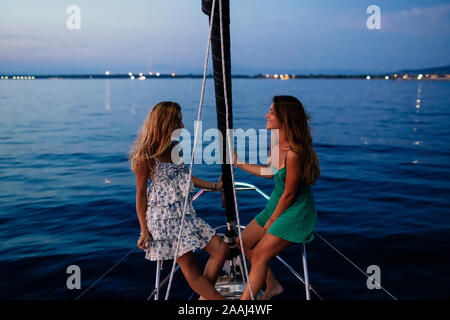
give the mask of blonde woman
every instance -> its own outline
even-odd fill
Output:
[[[192,205],[192,197],[194,190],[194,186],[207,189],[218,190],[222,188],[221,178],[217,183],[208,182],[192,176],[192,181],[188,181],[189,171],[184,163],[177,164],[179,159],[173,159],[179,156],[177,145],[172,142],[172,136],[175,130],[183,127],[181,108],[176,102],[160,102],[153,107],[146,119],[135,142],[130,155],[131,170],[135,173],[137,186],[136,199],[136,209],[141,231],[138,241],[139,248],[146,251],[146,259],[153,260],[167,260],[176,258],[187,281],[193,290],[200,295],[200,299],[209,299],[220,300],[225,299],[213,288],[228,254],[229,250],[226,244],[207,223],[197,216]],[[200,248],[209,253],[210,257],[202,275],[200,271],[193,251]],[[182,235],[177,258],[175,254],[187,187],[189,188],[188,199]],[[146,187],[150,179],[152,185]]]
[[[313,148],[308,121],[309,117],[299,100],[291,96],[275,96],[266,117],[268,130],[278,129],[278,144],[271,144],[271,161],[265,166],[237,162],[237,155],[235,151],[235,162],[236,166],[252,174],[274,179],[275,185],[266,207],[252,220],[242,233],[242,238],[246,256],[251,261],[251,270],[249,275],[254,297],[266,281],[266,289],[262,299],[268,299],[277,294],[281,293],[283,289],[268,266],[270,260],[281,252],[292,243],[304,243],[309,242],[314,238],[313,231],[317,216],[313,195],[310,186],[314,185],[320,173],[318,158]],[[251,295],[247,285],[241,299],[250,299]],[[240,240],[236,241],[240,248]],[[268,174],[267,169],[272,172]]]

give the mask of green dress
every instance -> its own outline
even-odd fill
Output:
[[[314,240],[313,229],[317,219],[317,214],[313,194],[310,185],[302,182],[298,188],[296,196],[291,205],[276,219],[267,232],[271,234],[294,243],[306,243]],[[275,187],[272,192],[266,207],[255,217],[256,222],[263,227],[274,211],[278,203],[280,198],[284,192],[286,176],[286,166],[274,173],[273,179],[275,183]],[[272,172],[277,171],[272,166]]]

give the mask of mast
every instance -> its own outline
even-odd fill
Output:
[[[227,164],[228,161],[226,152],[227,146],[226,136],[227,120],[228,122],[228,128],[233,129],[232,102],[231,64],[230,43],[230,15],[229,0],[222,0],[222,16],[225,68],[228,108],[228,119],[226,119],[226,109],[223,82],[220,23],[219,0],[216,0],[214,11],[214,16],[211,39],[211,43],[213,67],[217,120],[217,126],[221,133],[222,138],[221,145],[222,146],[221,153],[222,165],[221,163],[223,185],[222,204],[226,210],[227,232],[225,241],[232,241],[234,246],[236,237],[235,228],[235,218],[236,214],[234,204],[235,200],[232,183],[231,172],[231,164]],[[212,0],[202,0],[202,11],[211,18]]]

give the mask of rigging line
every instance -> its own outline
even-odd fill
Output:
[[[197,122],[194,138],[194,143],[193,150],[191,155],[191,159],[189,172],[189,176],[187,182],[187,186],[185,195],[185,199],[182,217],[175,253],[173,261],[172,268],[168,285],[166,293],[165,300],[168,300],[169,296],[175,268],[178,253],[180,245],[184,222],[186,209],[188,200],[188,195],[190,191],[190,184],[191,182],[194,157],[196,149],[201,118],[202,107],[204,98],[204,94],[206,83],[206,78],[208,63],[213,22],[214,14],[212,14],[210,18],[210,27],[207,45],[203,77],[201,93],[198,111]],[[213,0],[212,7],[214,13],[215,0]]]
[[[255,300],[248,272],[245,252],[242,240],[240,222],[238,208],[237,204],[235,183],[233,167],[233,162],[231,156],[231,146],[229,126],[229,111],[227,91],[226,80],[226,76],[224,50],[223,28],[222,5],[222,0],[219,0],[220,26],[221,49],[222,65],[223,86],[224,90],[224,95],[226,111],[226,127],[227,145],[228,153],[230,162],[230,169],[232,181],[232,186],[234,197],[235,211],[236,215],[236,219],[238,226],[238,230],[240,243],[243,256],[244,268],[248,286],[252,301]]]
[[[303,278],[299,275],[297,271],[293,268],[285,261],[278,255],[276,257],[290,272],[306,286],[306,284]],[[320,300],[324,300],[323,299],[315,290],[310,284],[308,289],[317,295],[317,296]]]
[[[162,289],[163,286],[164,288],[164,285],[168,282],[170,275],[167,275],[165,279],[162,281],[161,282],[159,287],[158,290]],[[147,299],[148,300],[150,300],[156,293],[157,289],[156,288],[154,289],[153,290],[150,295]],[[178,266],[175,268],[175,272],[181,267],[179,266]]]
[[[316,232],[313,233],[318,236],[328,245],[344,258],[350,263],[363,274],[368,278],[370,277],[354,263],[337,249],[326,240],[320,235]],[[395,300],[399,300],[378,283],[374,280],[376,285],[377,285],[381,288],[390,296]]]
[[[99,281],[115,268],[118,265],[127,257],[134,251],[136,250],[137,246],[136,246],[131,250],[123,257],[113,266],[100,277],[78,296],[74,299],[77,300],[89,290]]]

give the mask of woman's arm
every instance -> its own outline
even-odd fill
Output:
[[[135,168],[136,180],[136,209],[141,231],[141,236],[138,241],[138,245],[142,250],[147,248],[146,244],[149,239],[149,233],[146,222],[147,196],[147,184],[149,176],[149,169],[146,163],[142,162]]]
[[[248,164],[250,163],[241,162],[237,157],[237,153],[235,149],[234,152],[234,160],[233,162],[236,167],[241,169],[251,174],[262,177],[266,178],[271,179],[273,178],[273,174],[270,167],[270,161],[264,166],[265,165]]]
[[[295,198],[298,188],[300,181],[300,157],[296,153],[292,151],[288,151],[286,162],[286,176],[285,189],[272,215],[266,223],[264,227],[265,231],[267,231],[273,223],[292,203]]]
[[[212,190],[216,191],[220,191],[222,188],[222,179],[220,175],[219,179],[217,183],[210,182],[205,180],[203,180],[194,176],[192,176],[192,180],[194,184],[194,186],[199,188]]]

